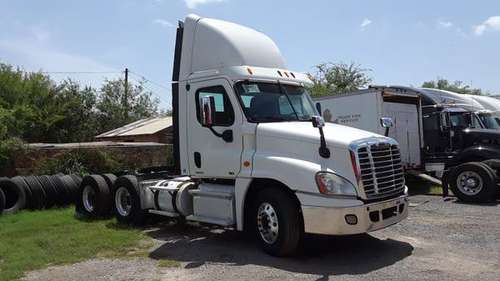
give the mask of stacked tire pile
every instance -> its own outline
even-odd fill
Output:
[[[47,209],[55,207],[63,207],[75,203],[78,192],[78,188],[82,180],[80,176],[74,175],[44,175],[40,176],[19,176],[11,178],[0,178],[0,214],[11,214],[23,209],[29,209],[34,210]]]

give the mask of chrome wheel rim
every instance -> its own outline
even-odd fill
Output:
[[[130,192],[124,187],[119,187],[116,193],[115,199],[115,203],[117,211],[121,216],[127,216],[130,214],[132,207],[132,200]]]
[[[461,173],[460,173],[457,178],[457,187],[460,191],[461,192],[467,195],[477,195],[482,189],[484,185],[481,177],[478,173],[471,171],[465,171]]]
[[[94,211],[95,201],[95,192],[93,188],[89,185],[88,185],[84,187],[82,197],[83,203],[85,210],[89,212],[93,212]]]
[[[264,202],[259,206],[257,214],[257,224],[259,233],[261,237],[266,243],[271,244],[275,243],[278,238],[279,230],[279,224],[277,214],[275,210],[271,204]]]

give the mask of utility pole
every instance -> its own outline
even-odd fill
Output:
[[[124,117],[124,118],[127,122],[128,118],[128,80],[128,76],[129,72],[128,68],[125,68],[125,72],[124,87],[124,91],[123,104],[122,102],[124,113],[123,111]]]

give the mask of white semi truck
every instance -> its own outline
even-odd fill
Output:
[[[174,64],[172,93],[173,97],[174,151],[175,169],[122,176],[112,185],[111,196],[117,220],[127,223],[139,223],[147,213],[230,227],[254,233],[265,251],[273,255],[281,256],[294,254],[304,233],[339,235],[358,234],[378,230],[400,222],[408,215],[407,189],[404,180],[398,145],[393,139],[374,133],[335,124],[327,124],[319,117],[305,86],[311,83],[306,75],[287,69],[283,58],[274,42],[264,34],[243,26],[219,20],[190,15],[178,26]],[[78,206],[85,211],[105,210],[106,190],[84,181]]]

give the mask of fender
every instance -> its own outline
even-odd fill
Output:
[[[482,144],[480,145],[476,145],[468,147],[460,152],[457,156],[456,163],[461,163],[473,161],[492,159],[500,159],[500,147],[495,145]]]

